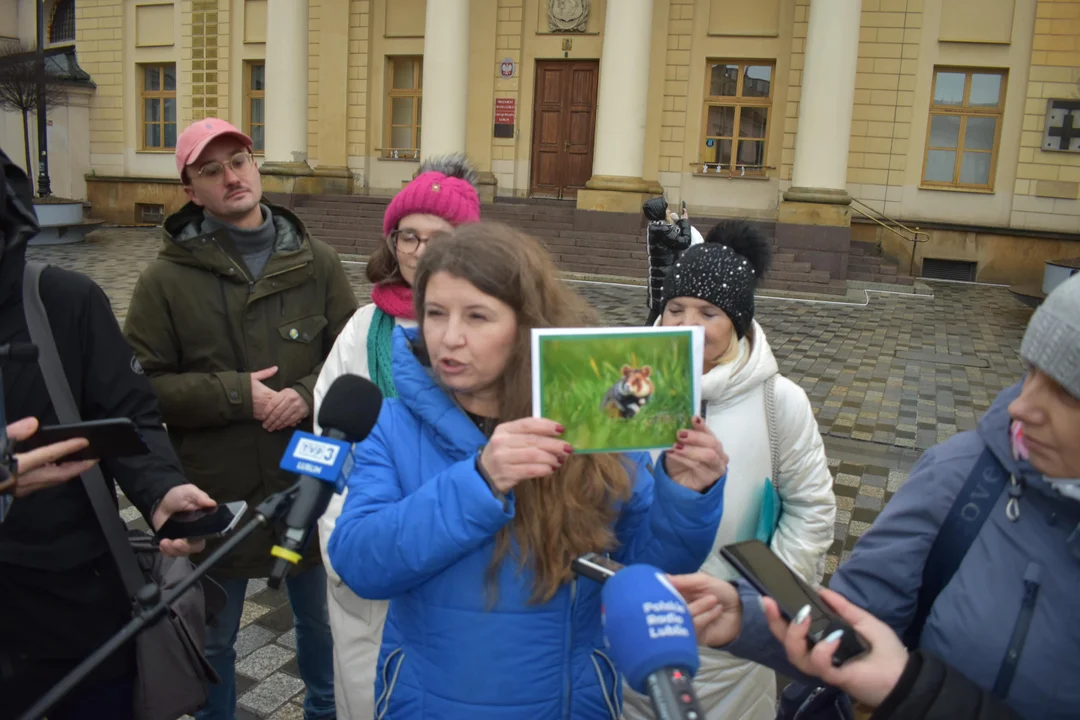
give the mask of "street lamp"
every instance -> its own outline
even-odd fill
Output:
[[[39,165],[38,186],[38,194],[41,198],[51,195],[51,188],[48,169],[47,127],[47,116],[46,97],[47,89],[45,67],[45,21],[44,0],[36,0],[37,38],[37,53],[36,62],[37,88],[36,92]]]

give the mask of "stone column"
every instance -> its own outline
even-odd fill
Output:
[[[323,0],[320,9],[319,36],[318,104],[317,108],[318,128],[317,153],[318,165],[314,170],[313,193],[350,194],[353,186],[353,175],[348,166],[347,140],[349,33],[349,0]]]
[[[851,199],[846,190],[846,181],[860,32],[861,0],[814,0],[810,5],[791,188],[785,192],[779,209],[776,235],[778,245],[797,250],[812,263],[815,269],[828,269],[834,279],[845,279],[847,272],[847,257],[850,244]]]
[[[598,93],[598,107],[594,148],[593,174],[585,189],[578,192],[578,208],[638,214],[644,200],[664,192],[657,182],[643,180],[649,70],[653,28],[653,0],[608,0],[606,8]]]
[[[420,153],[422,158],[466,151],[466,140],[469,60],[470,0],[429,0],[427,4],[424,42],[422,132]]]
[[[312,176],[313,172],[307,162],[308,144],[308,0],[269,0],[267,10],[265,111],[267,120],[265,134],[265,161],[261,169],[265,192],[295,192],[297,179]]]

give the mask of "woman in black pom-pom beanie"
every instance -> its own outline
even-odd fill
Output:
[[[778,374],[778,367],[763,330],[754,319],[754,290],[769,264],[770,250],[767,242],[749,222],[722,221],[707,234],[705,241],[686,250],[672,267],[663,286],[660,326],[704,326],[705,350],[702,384],[703,418],[730,454],[724,513],[709,559],[701,569],[725,580],[738,575],[714,550],[729,543],[758,538],[770,545],[773,551],[808,582],[817,585],[823,577],[825,555],[833,540],[836,503],[822,440],[807,395],[797,384]],[[717,650],[701,648],[701,665],[694,682],[707,719],[774,720],[777,683],[773,671]],[[647,699],[626,689],[624,718],[639,720],[652,717]]]

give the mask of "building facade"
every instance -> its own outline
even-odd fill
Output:
[[[187,123],[210,114],[228,118],[255,138],[267,188],[278,192],[390,195],[414,174],[423,156],[464,149],[482,172],[483,195],[572,199],[580,209],[636,213],[642,200],[659,191],[697,216],[740,216],[777,221],[777,243],[839,253],[849,237],[876,239],[906,270],[913,250],[916,275],[925,258],[970,263],[974,279],[1000,283],[1041,278],[1043,260],[1080,254],[1080,0],[516,0],[74,0],[77,59],[97,86],[89,102],[86,190],[96,216],[125,223],[155,217],[183,202],[171,154],[176,135]],[[926,233],[918,245],[861,218],[876,211]]]
[[[91,171],[89,149],[90,103],[95,89],[92,80],[77,64],[75,45],[75,0],[45,0],[46,71],[51,83],[50,107],[47,117],[51,189],[55,196],[85,200],[87,192],[84,176]],[[25,156],[31,156],[33,168],[30,174],[36,181],[38,152],[36,110],[31,110],[27,117],[28,153],[24,145],[23,113],[8,107],[15,100],[33,99],[17,79],[14,86],[0,79],[0,147],[20,166],[26,165]],[[1,0],[0,5],[0,63],[12,53],[36,47],[36,16],[34,0]]]

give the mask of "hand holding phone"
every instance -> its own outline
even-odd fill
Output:
[[[243,501],[221,504],[216,507],[172,514],[155,533],[155,537],[160,540],[193,540],[220,537],[233,531],[246,511],[247,503]]]
[[[65,462],[118,458],[149,454],[149,449],[132,420],[126,417],[87,421],[64,425],[42,426],[36,433],[20,440],[15,449],[17,453],[25,453],[39,448],[73,439],[83,439],[87,442],[80,448],[64,457]]]
[[[842,595],[823,588],[820,594],[822,600],[871,645],[869,652],[837,668],[832,660],[840,641],[824,639],[811,647],[807,641],[809,622],[798,624],[785,622],[775,601],[770,598],[764,598],[765,613],[772,634],[784,644],[788,659],[801,672],[843,690],[861,702],[874,707],[879,706],[892,691],[901,678],[909,659],[908,651],[891,627],[848,601]]]
[[[836,667],[867,652],[869,648],[852,627],[823,602],[820,596],[763,543],[756,539],[724,546],[720,550],[722,557],[762,594],[774,600],[783,619],[789,622],[810,619],[805,639],[810,647],[824,640],[839,641],[831,662]]]
[[[19,498],[67,482],[93,467],[97,460],[70,461],[71,455],[89,446],[86,438],[74,438],[38,445],[35,449],[15,453],[13,474],[7,480],[0,482],[0,494],[11,493]],[[21,443],[34,435],[38,428],[38,420],[32,416],[17,421],[7,426],[8,438]]]

